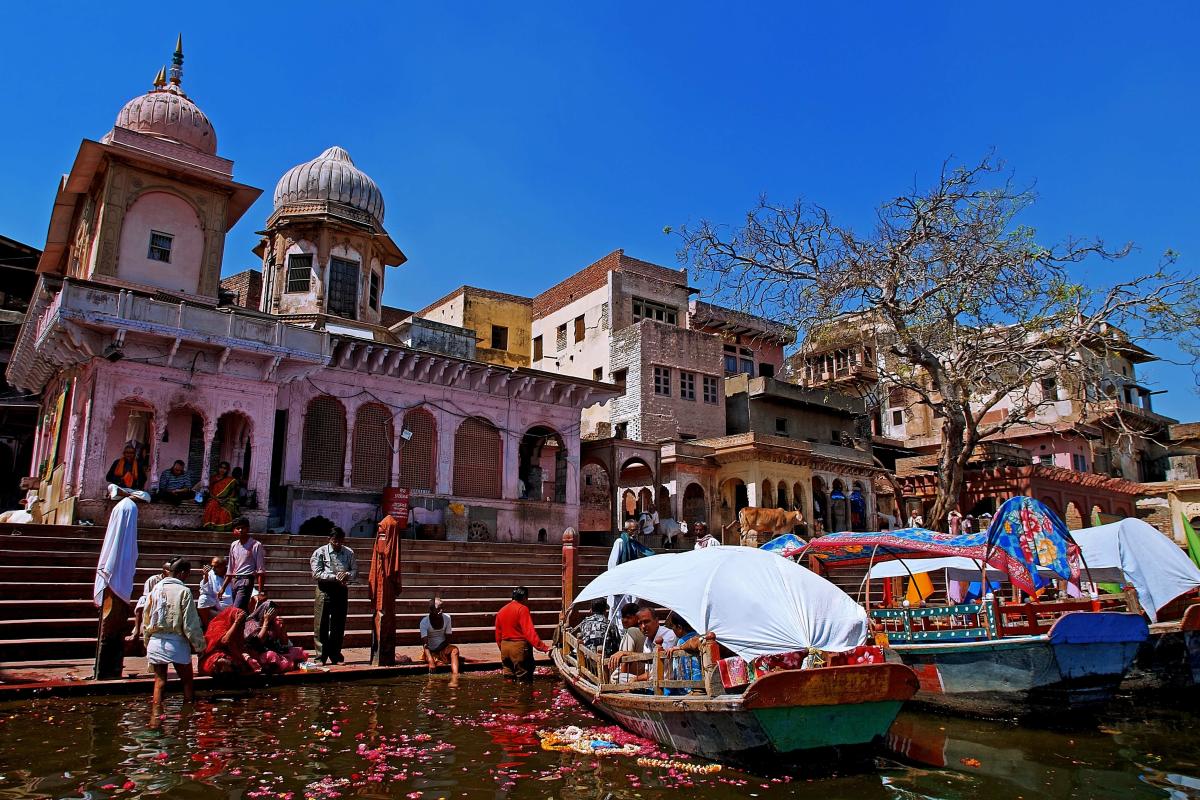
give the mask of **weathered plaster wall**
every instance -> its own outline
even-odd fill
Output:
[[[204,250],[204,236],[200,220],[194,208],[185,200],[175,194],[162,191],[152,191],[141,194],[126,212],[120,238],[117,276],[128,281],[191,294],[198,293]],[[152,231],[172,236],[169,263],[148,258],[150,240]]]

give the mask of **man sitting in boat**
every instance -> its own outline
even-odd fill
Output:
[[[665,648],[665,656],[672,665],[672,679],[679,680],[699,681],[704,679],[699,656],[702,640],[689,623],[673,611],[668,614],[666,625],[674,634],[677,640],[674,647]],[[672,693],[685,693],[685,689],[668,690]]]
[[[575,633],[580,643],[591,650],[597,652],[603,651],[605,657],[611,656],[618,650],[619,640],[616,627],[611,623],[609,616],[609,607],[607,599],[601,598],[593,601],[591,608],[592,613],[583,619],[577,627]]]
[[[624,630],[616,652],[611,655],[608,661],[608,668],[613,674],[613,682],[632,679],[630,669],[636,670],[636,666],[628,664],[622,665],[620,661],[622,656],[627,655],[644,653],[645,636],[638,623],[639,604],[632,602],[627,602],[621,606],[621,623]]]

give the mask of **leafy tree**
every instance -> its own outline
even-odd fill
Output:
[[[831,342],[860,344],[872,353],[881,385],[931,409],[939,425],[937,501],[926,523],[940,526],[962,493],[969,460],[979,444],[1018,425],[1039,425],[1039,411],[1063,396],[1074,402],[1080,418],[1099,418],[1125,436],[1135,435],[1110,395],[1122,383],[1109,358],[1130,350],[1129,334],[1179,333],[1179,320],[1197,320],[1195,278],[1176,270],[1176,254],[1168,252],[1145,274],[1133,274],[1124,264],[1135,248],[1128,244],[1111,249],[1101,240],[1069,238],[1052,246],[1040,243],[1034,229],[1018,221],[1034,201],[1032,190],[1017,186],[1003,165],[990,156],[971,166],[944,164],[932,188],[911,190],[879,206],[873,228],[865,233],[837,223],[826,209],[802,200],[778,206],[763,198],[736,229],[704,221],[681,229],[680,261],[691,264],[719,300],[808,332],[800,352],[824,350]],[[1081,282],[1074,275],[1094,263],[1119,278]]]

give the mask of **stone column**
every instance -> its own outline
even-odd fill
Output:
[[[217,420],[210,418],[205,418],[203,426],[203,433],[204,449],[200,480],[202,485],[207,488],[210,477],[216,465],[212,463],[211,454],[217,426]]]

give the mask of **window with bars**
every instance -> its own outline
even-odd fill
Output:
[[[556,334],[556,352],[564,350],[567,344],[567,324],[563,323],[557,327]]]
[[[310,402],[305,416],[301,460],[301,480],[307,482],[341,486],[343,480],[346,440],[346,419],[344,407],[335,397],[325,395],[313,398]]]
[[[695,373],[680,371],[680,397],[685,400],[690,400],[694,401],[696,398],[696,377]]]
[[[703,400],[705,403],[718,404],[718,379],[714,376],[705,375],[702,379],[703,393]]]
[[[355,416],[352,458],[351,485],[357,488],[380,490],[389,484],[393,449],[392,418],[390,409],[379,403],[371,403],[360,407]]]
[[[405,414],[403,428],[412,432],[412,437],[401,445],[399,485],[406,488],[434,491],[436,484],[436,421],[432,414],[422,409],[412,409]]]
[[[371,310],[379,310],[380,288],[381,279],[378,272],[372,271],[370,276],[368,301]]]
[[[642,298],[633,297],[633,317],[635,322],[644,319],[651,319],[673,325],[678,323],[678,308]]]
[[[310,292],[313,258],[312,254],[293,254],[288,256],[287,265],[287,276],[286,293]]]
[[[328,307],[329,313],[350,319],[357,319],[358,301],[358,282],[360,267],[359,262],[333,257],[330,263],[330,275],[328,291]]]
[[[147,258],[151,260],[169,263],[170,259],[173,241],[173,236],[169,234],[152,230],[150,233]]]
[[[454,447],[454,476],[453,484],[454,494],[460,496],[499,499],[501,495],[501,437],[496,427],[486,420],[476,417],[472,417],[463,421],[456,432]]]
[[[654,393],[658,395],[670,396],[671,392],[671,376],[670,369],[666,367],[655,366],[653,369],[653,379]]]

